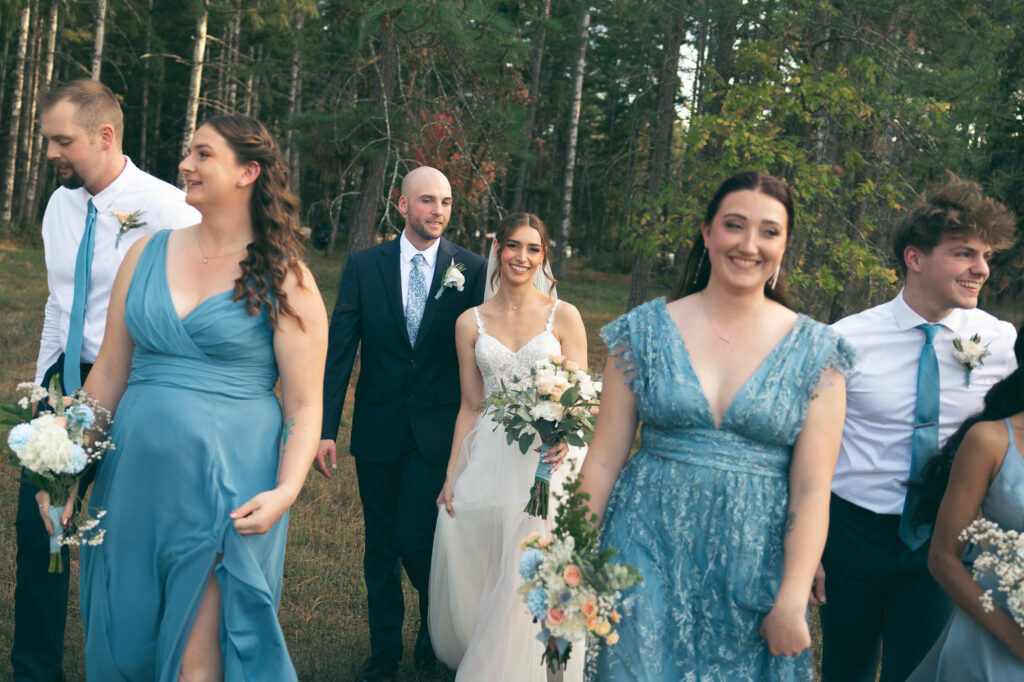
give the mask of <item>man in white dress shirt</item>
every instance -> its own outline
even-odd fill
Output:
[[[199,212],[185,203],[183,191],[138,169],[122,152],[123,116],[119,103],[109,88],[93,80],[76,80],[56,87],[42,99],[41,130],[47,142],[46,157],[55,167],[60,185],[46,205],[42,226],[49,295],[47,299],[35,377],[36,382],[47,386],[52,376],[59,375],[64,392],[71,392],[83,381],[102,344],[112,284],[123,257],[137,238],[164,228],[176,229],[200,222]],[[36,487],[22,483],[16,522],[17,546],[17,580],[15,592],[15,630],[11,658],[15,680],[62,680],[61,664],[66,616],[69,570],[55,575],[47,573],[49,524],[35,498]],[[78,324],[73,322],[76,297],[76,269],[84,288],[79,294]],[[83,241],[91,241],[91,250],[80,249]],[[65,364],[65,354],[78,359]],[[91,265],[83,272],[80,266],[88,261]],[[88,482],[79,490],[79,502]]]
[[[983,196],[978,185],[951,176],[951,182],[912,210],[893,231],[893,251],[906,282],[896,299],[840,320],[832,326],[858,349],[858,363],[846,377],[847,409],[841,449],[833,481],[830,526],[823,559],[824,587],[817,578],[812,599],[822,603],[823,680],[875,681],[881,648],[882,682],[904,681],[938,638],[951,612],[951,603],[927,570],[930,528],[913,522],[914,492],[908,499],[908,479],[917,480],[924,462],[964,419],[981,409],[986,390],[1014,370],[1014,326],[976,308],[979,292],[989,275],[989,259],[994,252],[1011,246],[1015,228],[1014,216],[1000,204]],[[954,339],[966,340],[976,334],[991,353],[969,372],[954,358]],[[925,351],[926,337],[933,346]]]

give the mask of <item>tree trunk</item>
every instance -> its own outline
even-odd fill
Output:
[[[197,20],[190,81],[183,140],[181,150],[181,158],[187,155],[190,142],[195,130],[197,119],[202,80],[203,64],[207,39],[208,7],[205,0],[200,15]]]
[[[142,70],[143,74],[142,83],[140,120],[140,136],[139,167],[145,170],[148,166],[148,125],[150,82],[151,77],[150,70],[150,58],[142,60]],[[152,22],[153,0],[147,0],[147,7],[148,11],[145,21],[145,55],[150,55],[152,47],[153,26]]]
[[[296,48],[292,55],[291,64],[291,80],[289,92],[289,122],[285,138],[286,162],[290,169],[292,190],[298,195],[300,190],[300,154],[293,138],[293,132],[297,124],[298,115],[301,110],[302,84],[302,63],[301,36],[304,26],[304,15],[300,14],[296,23]]]
[[[671,155],[671,138],[676,117],[675,98],[680,84],[678,69],[681,47],[686,28],[682,8],[678,5],[673,5],[670,31],[666,37],[659,77],[657,100],[657,121],[651,144],[649,160],[647,192],[650,197],[658,197],[661,193]],[[627,311],[647,300],[650,285],[653,257],[657,244],[650,244],[646,240],[657,234],[657,225],[647,223],[642,226],[641,238],[634,265],[630,294],[627,304]]]
[[[3,198],[0,210],[0,225],[9,231],[13,213],[12,208],[17,156],[17,142],[19,138],[25,76],[25,66],[30,25],[30,7],[27,3],[22,9],[19,16],[19,38],[16,56],[14,84],[12,90],[12,102],[7,151],[7,160],[3,182]]]
[[[550,13],[551,0],[545,0],[541,17],[541,22],[534,47],[527,114],[523,129],[522,154],[517,171],[511,212],[516,213],[522,211],[523,196],[530,159],[530,155],[538,103],[544,47],[546,36],[546,27],[544,23],[548,20]]]
[[[237,112],[237,98],[238,86],[237,69],[238,65],[242,10],[241,5],[241,0],[236,0],[232,20],[230,35],[229,65],[227,102],[229,111],[233,113]]]
[[[105,35],[105,24],[107,9],[107,0],[98,0],[96,17],[91,75],[92,80],[99,81],[101,73]]]
[[[574,175],[583,81],[586,59],[586,48],[590,19],[590,7],[588,2],[584,2],[581,8],[577,34],[578,44],[574,59],[573,73],[567,139],[565,166],[560,215],[561,219],[555,255],[554,274],[556,279],[564,277],[566,272]]]
[[[38,102],[38,92],[46,92],[51,87],[54,62],[57,32],[59,21],[59,0],[51,0],[48,22],[46,45],[41,68],[41,75],[36,99]],[[29,220],[35,219],[38,209],[38,188],[44,182],[47,165],[44,161],[43,152],[44,138],[40,135],[35,135],[31,157],[38,162],[38,170],[30,176],[28,190],[26,196],[27,215]]]
[[[243,104],[243,109],[242,113],[247,116],[252,116],[254,92],[254,73],[253,69],[254,63],[254,48],[250,45],[248,49],[248,62],[250,66],[249,72],[246,80],[245,97]]]
[[[35,106],[38,94],[41,63],[40,54],[43,49],[38,0],[31,0],[30,41],[26,64],[27,68],[20,134],[18,142],[19,154],[22,165],[16,183],[20,188],[16,219],[20,222],[26,222],[28,210],[25,193],[35,170],[35,159],[32,154],[34,137]]]

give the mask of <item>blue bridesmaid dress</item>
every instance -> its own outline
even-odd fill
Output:
[[[929,653],[907,682],[999,682],[1024,679],[1024,663],[988,630],[965,611],[954,604],[953,612],[945,629]],[[1004,530],[1024,531],[1024,460],[1014,440],[1012,428],[1008,418],[1005,422],[1009,435],[1009,443],[1002,465],[990,484],[980,510],[984,517],[997,523]],[[995,588],[997,581],[986,576],[979,582],[984,589]],[[1005,595],[995,590],[992,597],[1001,607],[1006,608]]]
[[[265,535],[240,536],[227,513],[258,493],[275,487],[282,427],[281,408],[273,390],[278,375],[273,346],[273,331],[264,309],[254,317],[247,313],[244,300],[232,301],[231,290],[210,297],[180,320],[169,294],[166,271],[166,247],[169,231],[155,233],[141,255],[127,293],[125,323],[135,345],[128,387],[120,401],[110,435],[117,448],[101,463],[92,493],[90,511],[107,510],[100,526],[107,530],[103,545],[82,548],[81,605],[86,637],[86,665],[88,680],[176,682],[185,646],[212,570],[221,587],[220,636],[226,681],[297,679],[277,618],[288,520],[286,513]]]
[[[636,564],[645,580],[627,592],[619,643],[590,650],[586,679],[606,681],[738,681],[813,680],[810,650],[793,657],[773,657],[757,629],[773,605],[782,577],[784,528],[788,499],[788,472],[794,446],[824,369],[848,370],[855,356],[852,347],[833,330],[802,315],[738,392],[717,427],[683,341],[660,298],[640,306],[606,326],[601,333],[635,396],[642,437],[641,447],[623,469],[611,495],[602,530],[602,544],[617,547],[620,561]]]

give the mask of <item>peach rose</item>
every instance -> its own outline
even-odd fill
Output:
[[[563,574],[562,576],[564,580],[569,587],[577,587],[582,581],[582,573],[579,567],[574,564],[568,564],[563,570]]]
[[[617,631],[610,631],[605,637],[605,643],[609,645],[615,645],[619,640],[619,635]]]
[[[550,398],[556,401],[560,399],[564,391],[561,387],[555,386],[551,388],[549,394]]]
[[[579,370],[580,366],[578,362],[571,360],[566,360],[563,364],[563,368],[568,371],[574,371]]]
[[[589,619],[595,615],[597,611],[596,605],[593,600],[588,598],[582,604],[580,609],[582,614]]]
[[[53,422],[55,425],[65,429],[67,428],[67,423],[65,417],[56,417]]]
[[[564,355],[552,355],[548,357],[550,362],[557,365],[561,365],[565,360]]]
[[[521,550],[525,550],[527,546],[540,539],[539,533],[533,532],[527,536],[521,541],[520,546]]]
[[[599,636],[606,637],[611,632],[611,628],[610,624],[606,621],[599,621],[593,629],[593,632]]]
[[[543,539],[538,542],[538,547],[542,549],[546,547],[551,543],[551,539]]]
[[[590,407],[589,411],[592,416],[596,416],[600,413],[600,409],[599,405],[594,405]]]
[[[564,618],[564,611],[563,611],[553,606],[548,609],[546,624],[549,627],[556,627],[561,624]]]
[[[610,618],[611,622],[617,624],[619,623],[621,617],[617,610],[613,609]]]
[[[601,621],[595,617],[590,617],[585,620],[585,626],[588,630],[593,631]]]

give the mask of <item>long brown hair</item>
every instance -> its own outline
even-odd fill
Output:
[[[787,214],[786,239],[787,246],[791,241],[795,225],[795,211],[791,193],[785,182],[772,176],[753,171],[739,173],[730,177],[721,184],[708,204],[704,218],[704,223],[710,226],[722,202],[727,195],[740,190],[751,190],[770,196],[784,205]],[[701,291],[708,285],[711,267],[702,233],[699,230],[684,266],[682,275],[672,295],[672,300]],[[783,276],[781,270],[774,287],[766,282],[764,289],[765,296],[791,309]]]
[[[218,115],[207,120],[201,125],[209,125],[220,134],[231,148],[240,164],[257,163],[261,170],[253,185],[250,207],[254,238],[247,248],[247,255],[240,263],[242,274],[235,280],[233,301],[245,298],[249,315],[257,315],[265,305],[272,325],[277,326],[277,313],[292,316],[302,327],[302,321],[291,307],[283,290],[283,283],[290,271],[295,273],[299,284],[303,284],[303,274],[299,263],[302,252],[298,199],[289,186],[289,171],[282,161],[280,149],[275,139],[259,121],[242,115]]]
[[[549,250],[549,237],[545,225],[536,214],[522,212],[510,214],[500,221],[495,232],[495,239],[500,249],[516,229],[523,226],[528,226],[537,230],[543,250],[543,261],[540,267],[545,276],[550,282],[548,295],[558,282],[549,272],[548,262]],[[491,287],[496,290],[500,277],[500,263],[491,275]]]

